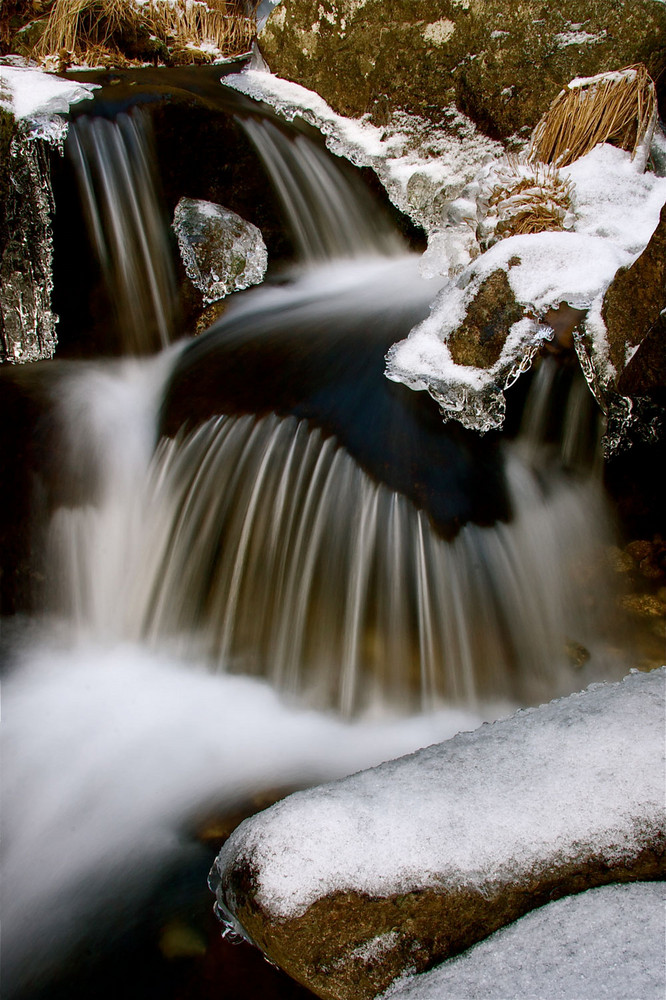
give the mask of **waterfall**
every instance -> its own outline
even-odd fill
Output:
[[[434,408],[432,401],[378,377],[379,395],[362,371],[375,337],[395,338],[398,310],[423,309],[432,293],[408,258],[380,265],[371,260],[342,272],[323,266],[286,288],[253,291],[198,343],[172,354],[174,371],[191,353],[200,399],[205,397],[204,371],[216,382],[224,410],[225,378],[232,396],[226,411],[162,440],[152,457],[132,439],[151,440],[143,422],[126,418],[140,409],[129,400],[149,398],[133,368],[89,376],[61,393],[64,424],[121,444],[129,471],[122,472],[102,441],[93,449],[102,457],[98,476],[114,467],[98,506],[57,511],[51,534],[67,610],[77,628],[202,658],[215,670],[266,677],[275,687],[318,706],[354,716],[376,706],[431,709],[441,704],[480,705],[503,699],[529,703],[576,686],[580,679],[567,659],[567,646],[593,647],[606,605],[599,557],[610,534],[600,480],[593,458],[594,403],[580,376],[563,393],[555,360],[543,361],[536,375],[518,438],[501,450],[506,496],[492,524],[476,523],[471,509],[449,506],[444,524],[437,493],[464,494],[469,474],[455,465],[461,445],[442,424],[435,433],[451,450],[440,452],[407,407],[417,398]],[[269,412],[238,396],[278,390],[256,383],[246,354],[267,352],[272,341],[265,331],[286,328],[287,355],[301,352],[301,382],[315,378],[307,396],[299,397],[286,369],[290,406],[268,396]],[[336,380],[324,384],[310,372],[318,359],[307,352],[311,340],[337,358]],[[439,466],[427,492],[415,492],[399,469],[406,456],[407,472],[424,483],[431,465]],[[380,454],[373,464],[348,433],[348,418]],[[353,318],[353,349],[321,328],[325,315],[339,335]],[[548,441],[554,396],[565,396],[560,430]],[[241,345],[248,385],[242,388],[228,352]],[[153,361],[147,371],[164,380],[167,365]],[[381,435],[399,430],[399,453]],[[348,365],[361,399],[350,395]],[[489,474],[485,484],[493,495],[500,489]],[[328,404],[341,396],[344,414]],[[76,454],[91,450],[74,438]],[[85,394],[91,412],[81,414]],[[373,412],[382,426],[371,430]]]
[[[238,116],[237,120],[258,152],[281,204],[287,225],[292,234],[301,260],[310,264],[331,259],[364,257],[371,253],[393,256],[405,250],[398,235],[372,202],[367,191],[355,176],[349,175],[335,163],[332,155],[302,133],[294,131],[290,137],[269,118],[243,117]]]
[[[102,117],[81,116],[71,125],[66,146],[76,171],[90,236],[111,302],[117,316],[117,325],[124,353],[135,354],[147,353],[165,347],[173,340],[177,292],[174,268],[161,206],[158,198],[149,120],[139,109],[129,113],[121,112],[113,121]]]
[[[17,580],[39,578],[48,597],[0,648],[4,670],[4,989],[14,1000],[79,995],[173,996],[183,985],[170,963],[148,990],[123,948],[146,914],[151,934],[150,977],[158,965],[155,927],[165,924],[180,890],[188,901],[202,889],[211,860],[197,835],[203,821],[258,808],[258,798],[334,778],[477,726],[517,706],[553,697],[615,674],[607,654],[608,620],[602,551],[612,533],[601,483],[594,402],[582,382],[544,359],[534,377],[519,433],[513,441],[444,425],[433,400],[383,377],[385,351],[427,315],[438,286],[419,276],[419,259],[385,231],[368,199],[306,135],[245,113],[244,125],[274,182],[300,254],[300,267],[234,299],[214,328],[187,344],[175,343],[175,297],[168,242],[157,195],[147,118],[135,110],[114,118],[79,117],[68,140],[95,249],[124,340],[122,359],[51,363],[17,384],[16,398],[26,401],[9,470],[28,460],[36,501],[8,506],[47,520],[44,564],[33,566],[27,543],[13,560]],[[197,888],[182,891],[183,870],[194,870]],[[25,445],[31,420],[37,444]]]

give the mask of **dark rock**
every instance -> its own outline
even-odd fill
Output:
[[[666,8],[653,0],[564,0],[556,5],[530,0],[510,4],[503,0],[318,0],[284,0],[272,14],[260,36],[260,46],[273,72],[318,91],[339,112],[354,116],[370,112],[378,123],[388,120],[392,110],[403,109],[440,121],[442,108],[454,102],[491,136],[504,138],[530,131],[563,86],[576,76],[586,76],[643,61],[655,78],[666,63]]]
[[[663,312],[666,308],[666,205],[662,209],[659,223],[647,247],[631,267],[619,270],[604,297],[602,315],[606,326],[611,360],[617,372],[616,389],[624,395],[639,395],[661,390],[662,394],[666,385],[666,323]],[[627,364],[626,358],[628,354],[632,356]]]
[[[523,318],[524,310],[516,301],[505,271],[497,270],[482,282],[476,295],[468,308],[465,320],[454,332],[447,342],[453,359],[457,364],[485,368],[490,368],[499,360],[506,338],[513,324]]]

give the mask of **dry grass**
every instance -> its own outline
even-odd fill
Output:
[[[143,40],[155,39],[171,53],[189,50],[209,51],[211,59],[217,54],[234,55],[247,50],[256,32],[255,16],[247,14],[243,0],[150,0],[144,3],[136,3],[132,0],[55,0],[39,48],[39,56],[67,56],[77,60],[108,60],[109,56],[118,56],[120,62],[130,62],[133,54],[122,51],[128,44],[134,47]]]
[[[502,169],[497,172],[495,184],[487,198],[485,230],[481,237],[482,245],[487,246],[508,236],[533,234],[546,231],[563,230],[571,207],[572,184],[569,180],[562,177],[553,165],[529,163],[516,157],[508,157]]]
[[[639,64],[621,70],[571,82],[556,98],[535,129],[530,148],[530,158],[559,166],[567,166],[587,153],[598,143],[608,142],[631,152],[633,158],[655,120],[656,112],[656,95],[655,86],[644,65]]]

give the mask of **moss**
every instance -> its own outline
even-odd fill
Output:
[[[666,6],[650,0],[563,0],[558,6],[533,0],[509,4],[504,0],[471,0],[468,9],[450,0],[369,0],[361,6],[345,0],[282,0],[260,36],[260,46],[273,72],[316,90],[338,111],[355,116],[370,112],[376,120],[386,119],[392,109],[403,108],[439,120],[442,108],[453,100],[489,134],[502,139],[531,129],[562,87],[574,76],[590,75],[643,60],[654,78],[666,65]],[[566,44],[566,35],[582,22],[585,32],[578,43]]]

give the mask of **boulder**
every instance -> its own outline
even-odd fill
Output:
[[[633,673],[619,684],[592,685],[588,690],[514,716],[354,776],[292,796],[242,824],[222,848],[210,877],[220,913],[230,926],[255,943],[274,962],[322,998],[357,1000],[375,997],[404,972],[424,971],[546,902],[607,883],[662,878],[666,872],[666,834],[663,727],[666,667],[648,674]]]
[[[662,208],[659,224],[645,250],[632,265],[619,270],[604,297],[602,315],[606,327],[610,358],[617,373],[615,386],[620,393],[631,396],[648,393],[666,387],[666,326],[664,318],[666,307],[666,205]]]
[[[565,0],[554,6],[535,0],[508,3],[504,0],[314,0],[282,0],[268,20],[259,38],[261,50],[274,73],[317,91],[340,113],[355,117],[369,112],[380,124],[399,108],[439,121],[444,107],[454,103],[495,139],[527,135],[563,86],[576,76],[589,76],[643,60],[654,77],[666,64],[666,6],[653,0]]]
[[[476,367],[485,369],[490,368],[499,361],[505,341],[512,326],[523,318],[524,310],[516,300],[505,271],[499,268],[483,281],[469,306],[464,320],[452,333],[447,343],[453,360],[456,364]]]
[[[196,288],[202,293],[204,305],[208,306],[230,294],[262,282],[267,266],[267,250],[260,230],[230,210],[209,201],[181,198],[175,210],[173,227],[176,234],[181,255],[188,276]]]

